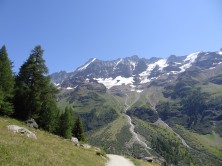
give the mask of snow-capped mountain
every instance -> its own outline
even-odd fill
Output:
[[[219,69],[222,65],[222,50],[217,52],[197,52],[184,56],[178,56],[172,55],[166,59],[158,58],[154,57],[149,59],[141,58],[135,55],[130,57],[122,58],[116,60],[110,61],[104,61],[94,58],[91,59],[83,65],[79,67],[73,72],[68,73],[64,72],[55,73],[51,75],[53,83],[59,87],[69,89],[73,89],[77,87],[80,83],[95,82],[102,84],[108,89],[109,89],[115,86],[126,85],[130,87],[132,91],[142,92],[143,88],[148,84],[155,80],[162,79],[170,81],[177,78],[178,76],[186,71],[192,70],[194,69],[203,71],[206,70],[214,70]]]
[[[93,58],[72,72],[67,73],[63,71],[51,75],[52,82],[59,88],[61,88],[60,92],[56,95],[59,108],[64,110],[66,106],[70,106],[74,111],[82,120],[86,129],[89,142],[95,146],[101,146],[110,153],[127,153],[141,159],[154,155],[158,161],[163,161],[163,152],[168,155],[165,159],[170,163],[169,157],[174,158],[178,158],[178,165],[187,165],[187,156],[192,157],[192,161],[197,161],[204,165],[222,165],[221,157],[213,156],[212,151],[206,150],[213,144],[208,140],[204,141],[199,138],[205,138],[206,134],[212,134],[212,137],[219,139],[222,135],[222,107],[221,103],[222,99],[222,50],[215,52],[196,52],[183,56],[178,56],[172,55],[165,59],[155,57],[147,59],[133,56],[110,61],[104,61]],[[218,142],[214,147],[216,155],[221,146]],[[164,145],[161,149],[156,148],[159,144]],[[138,134],[143,139],[139,140]],[[214,138],[210,141],[214,142]],[[148,147],[152,147],[151,151]]]

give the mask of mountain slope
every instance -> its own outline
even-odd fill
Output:
[[[222,51],[215,52],[197,52],[184,56],[180,57],[173,55],[166,59],[156,58],[144,59],[137,56],[128,57],[110,61],[103,61],[93,58],[73,72],[67,73],[65,72],[53,73],[52,80],[62,92],[58,95],[58,104],[62,109],[67,105],[73,106],[74,110],[83,119],[87,132],[87,139],[93,144],[99,146],[103,146],[106,151],[110,153],[129,155],[138,158],[143,158],[150,157],[159,162],[166,160],[168,164],[183,165],[200,164],[210,165],[210,163],[215,163],[212,165],[221,165],[221,142],[214,146],[213,141],[220,140],[222,133],[222,109],[221,105],[222,97]],[[134,134],[148,146],[153,148],[148,153],[144,149],[137,141],[132,141]],[[204,146],[198,139],[206,141]],[[207,139],[211,137],[216,139]]]
[[[66,165],[87,166],[91,165],[92,166],[99,165],[104,166],[106,161],[106,160],[96,154],[95,150],[86,150],[80,147],[76,147],[73,143],[43,131],[31,129],[29,129],[37,135],[37,140],[31,139],[19,134],[13,133],[7,130],[7,126],[12,124],[27,127],[22,123],[13,119],[0,117],[0,128],[1,132],[0,145],[0,161],[1,165],[61,165]]]

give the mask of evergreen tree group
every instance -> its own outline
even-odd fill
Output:
[[[72,109],[69,107],[67,107],[66,106],[65,111],[60,117],[60,121],[59,125],[60,123],[59,130],[59,134],[65,138],[70,139],[72,136],[72,129],[74,124],[73,113]]]
[[[20,119],[25,120],[32,118],[34,118],[41,127],[46,130],[52,132],[56,131],[55,125],[57,120],[58,112],[59,112],[56,105],[55,96],[57,92],[56,88],[51,84],[49,76],[46,76],[48,70],[45,64],[45,61],[42,56],[44,51],[41,48],[41,46],[36,46],[32,51],[29,57],[25,63],[21,67],[16,79],[15,102],[14,101],[15,107],[15,116]]]
[[[65,111],[60,117],[59,130],[59,134],[65,138],[69,139],[73,136],[77,138],[79,139],[77,140],[84,142],[85,140],[84,130],[83,125],[79,117],[77,118],[75,122],[74,123],[73,112],[72,108],[66,106]]]
[[[72,131],[74,137],[75,136],[79,140],[83,142],[85,141],[85,138],[83,125],[79,117],[78,117],[75,123]]]
[[[43,53],[44,51],[39,44],[32,50],[30,55],[25,63],[21,67],[19,71],[18,75],[15,76],[12,70],[12,62],[9,60],[5,45],[0,50],[0,115],[7,116],[13,116],[18,119],[25,121],[32,118],[36,120],[40,128],[41,128],[50,132],[58,134],[66,138],[70,138],[73,136],[77,137],[81,141],[85,141],[83,126],[79,118],[74,122],[73,110],[67,106],[64,113],[60,115],[60,112],[57,106],[55,96],[58,91],[56,87],[51,83],[50,78],[47,74],[48,74],[48,69],[45,64],[45,60],[43,58]]]

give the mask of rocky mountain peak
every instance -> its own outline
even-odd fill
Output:
[[[164,79],[170,81],[177,78],[179,74],[191,69],[208,70],[212,70],[217,68],[222,65],[222,52],[196,52],[185,56],[180,56],[172,55],[167,59],[165,59],[154,57],[148,59],[140,58],[136,55],[133,56],[110,61],[104,61],[92,58],[83,65],[78,68],[73,72],[69,73],[63,72],[55,73],[51,75],[52,81],[63,88],[72,87],[76,87],[79,83],[78,78],[85,80],[93,80],[101,84],[105,85],[106,88],[109,89],[115,86],[125,85],[130,87],[131,91],[136,91],[139,89],[141,92],[141,87],[144,87],[148,84],[155,80]]]

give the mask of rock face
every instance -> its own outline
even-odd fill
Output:
[[[28,119],[26,123],[28,127],[32,127],[33,128],[38,129],[38,125],[34,119],[30,119],[29,121]]]
[[[7,126],[8,130],[9,130],[15,133],[19,133],[24,135],[28,137],[28,138],[37,139],[36,135],[27,129],[16,125],[9,125]]]

